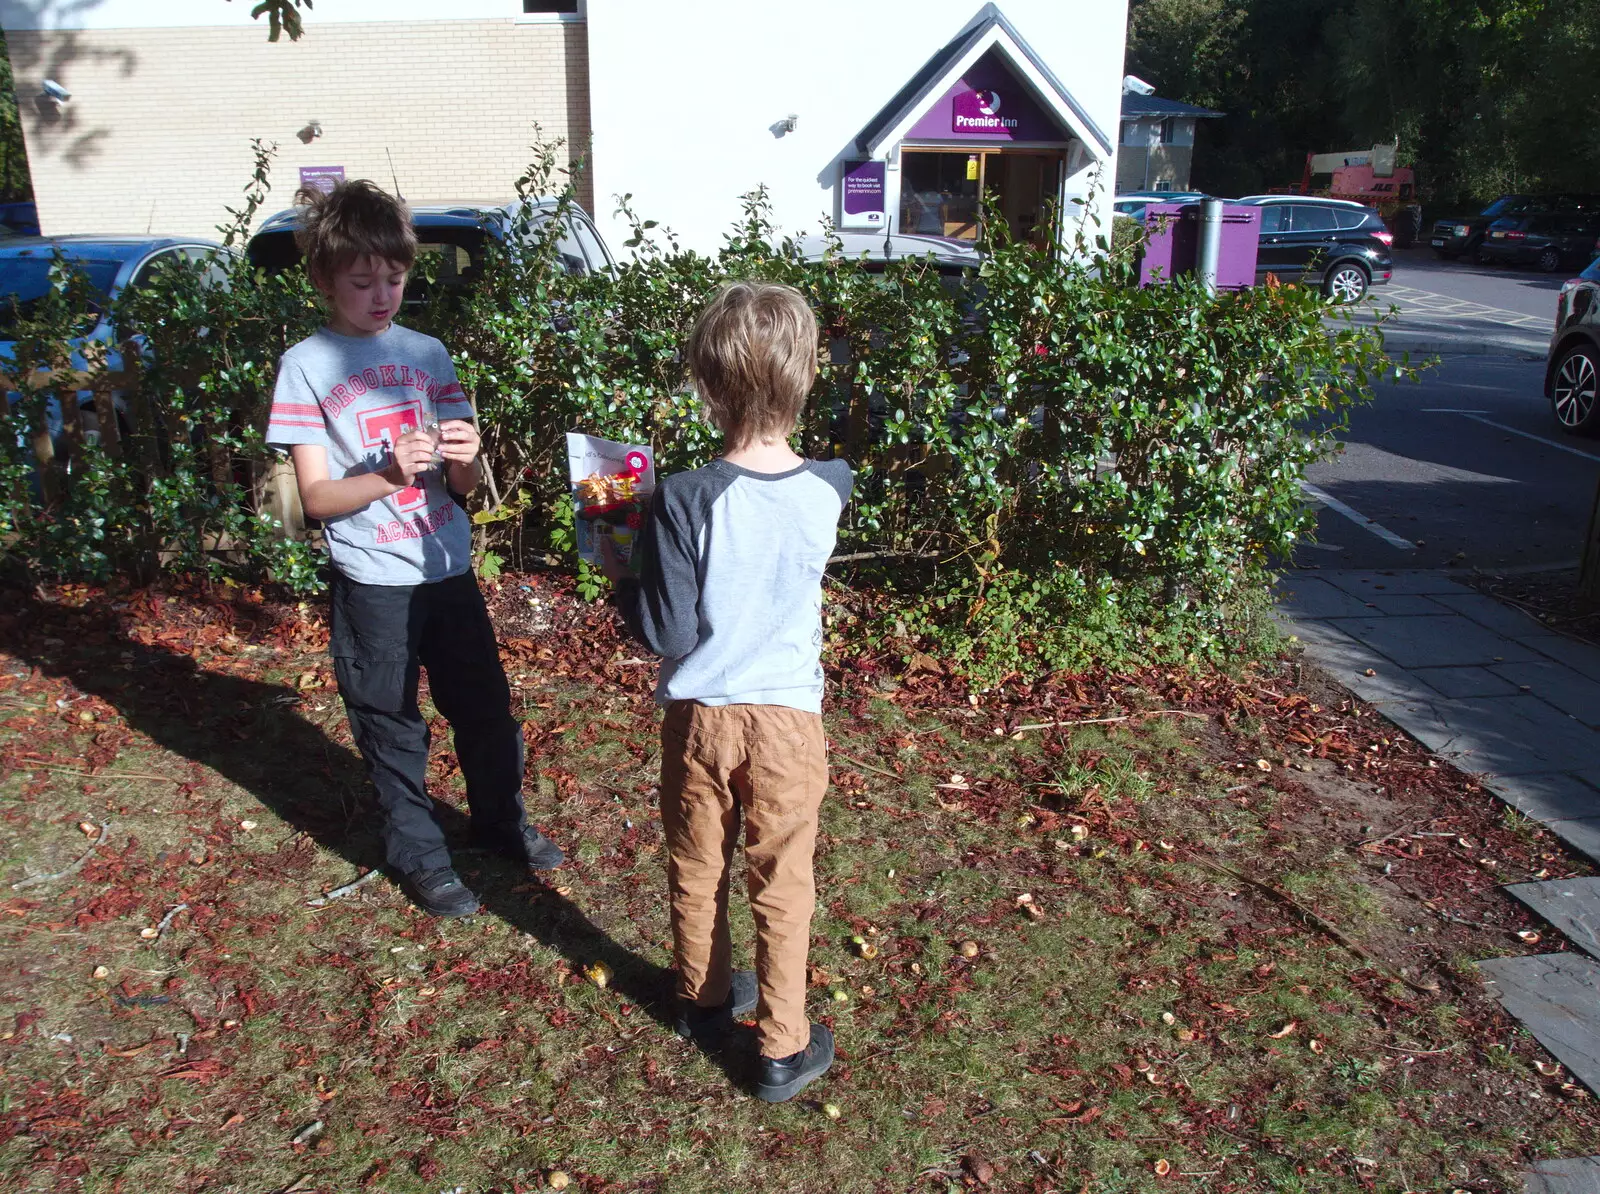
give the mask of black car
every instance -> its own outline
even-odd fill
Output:
[[[418,241],[419,265],[432,256],[438,285],[449,290],[466,287],[482,264],[483,251],[490,238],[503,242],[515,231],[521,211],[517,202],[503,204],[463,203],[413,206],[411,210]],[[614,260],[587,213],[574,204],[568,211],[566,231],[557,247],[567,273],[610,272],[615,268]],[[297,209],[284,210],[264,221],[247,246],[250,263],[272,274],[291,267],[302,259],[293,235],[298,223]],[[555,199],[532,201],[526,232],[531,238],[555,215]],[[405,292],[407,304],[422,301],[423,272],[415,270]]]
[[[1555,327],[1548,351],[1545,390],[1558,423],[1567,430],[1590,435],[1600,433],[1600,259],[1596,259],[1579,276],[1564,284],[1559,296]]]
[[[1593,211],[1600,207],[1600,195],[1568,193],[1536,195],[1515,194],[1501,195],[1475,216],[1455,217],[1436,220],[1429,243],[1441,259],[1464,257],[1475,259],[1489,229],[1497,220],[1518,216],[1564,211]]]
[[[1394,239],[1377,210],[1351,201],[1283,195],[1250,196],[1236,202],[1263,208],[1256,268],[1258,283],[1271,274],[1285,281],[1301,281],[1319,285],[1325,296],[1338,303],[1353,303],[1364,297],[1371,285],[1390,282],[1393,264],[1390,250]]]
[[[1478,259],[1481,264],[1533,265],[1546,272],[1554,272],[1568,265],[1585,265],[1595,257],[1597,240],[1600,236],[1600,210],[1586,211],[1566,211],[1502,218],[1491,224],[1478,250]]]

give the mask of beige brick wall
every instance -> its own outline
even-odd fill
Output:
[[[586,154],[590,135],[586,26],[580,23],[523,24],[509,20],[355,24],[314,23],[299,43],[268,43],[257,26],[63,32],[11,31],[7,38],[21,98],[28,156],[43,229],[47,234],[147,232],[212,236],[250,179],[252,137],[278,143],[266,213],[290,205],[300,166],[344,166],[348,178],[366,177],[392,186],[388,150],[404,196],[414,202],[512,199],[538,122],[546,138],[565,137],[574,154]],[[73,93],[58,117],[38,110],[29,99],[48,76]],[[304,146],[295,134],[315,118],[325,135]],[[592,190],[584,179],[579,194],[592,211]]]

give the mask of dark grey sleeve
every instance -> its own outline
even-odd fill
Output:
[[[828,482],[838,493],[842,507],[848,505],[853,487],[853,473],[847,462],[841,459],[813,462],[812,469],[820,477]]]
[[[698,500],[700,486],[662,484],[654,494],[638,549],[642,554],[639,578],[619,583],[615,601],[630,632],[651,652],[666,659],[678,660],[689,654],[699,642],[699,545],[708,505]]]

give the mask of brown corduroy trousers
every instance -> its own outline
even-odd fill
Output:
[[[679,997],[700,1006],[719,1006],[729,995],[732,966],[728,908],[731,864],[743,821],[748,892],[756,928],[755,956],[759,987],[757,1030],[762,1055],[775,1058],[797,1053],[809,1044],[811,1026],[805,1013],[806,963],[814,901],[813,859],[820,806],[828,782],[825,739],[820,716],[778,705],[707,706],[680,700],[667,708],[662,731],[661,809],[669,853],[668,871]]]

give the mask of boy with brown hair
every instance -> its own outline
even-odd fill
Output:
[[[466,916],[478,910],[477,898],[457,877],[425,783],[430,734],[417,702],[420,668],[427,668],[433,702],[451,725],[476,841],[533,869],[551,869],[564,861],[561,851],[527,823],[521,797],[524,745],[484,602],[472,573],[470,523],[459,501],[479,483],[479,438],[472,409],[441,342],[394,323],[417,246],[409,212],[401,201],[365,180],[337,184],[330,193],[301,190],[299,242],[309,276],[329,307],[328,325],[289,349],[281,358],[266,440],[290,448],[305,514],[320,520],[332,564],[330,652],[354,737],[378,794],[386,856],[415,903],[434,916]]]
[[[719,1044],[735,1016],[755,1008],[761,1059],[756,1096],[785,1102],[828,1069],[833,1059],[833,1034],[805,1016],[806,963],[815,893],[812,866],[820,805],[829,779],[821,711],[822,579],[853,477],[844,461],[806,461],[788,447],[817,371],[818,324],[802,296],[787,285],[741,282],[724,287],[702,313],[686,347],[689,369],[709,416],[725,436],[725,453],[702,469],[666,477],[656,491],[640,545],[641,571],[637,581],[605,545],[605,568],[617,585],[617,603],[631,632],[663,660],[655,699],[664,707],[660,801],[669,854],[669,884],[680,1004],[677,1031],[708,1046]],[[731,862],[743,821],[748,893],[756,925],[756,978],[732,970],[728,907]]]

